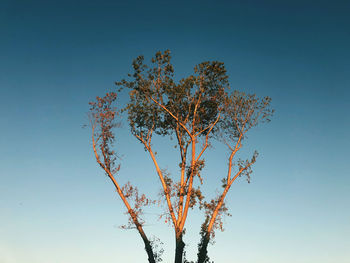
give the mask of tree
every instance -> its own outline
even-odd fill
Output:
[[[92,145],[97,162],[112,181],[127,210],[129,217],[129,224],[135,227],[143,240],[149,263],[161,261],[160,254],[155,251],[153,242],[148,238],[143,228],[144,222],[142,218],[143,207],[155,203],[130,183],[120,187],[116,177],[120,167],[116,153],[112,148],[115,139],[114,132],[120,114],[127,114],[131,133],[144,147],[154,165],[162,190],[162,196],[166,204],[165,221],[170,223],[174,231],[175,241],[175,263],[189,262],[184,258],[184,236],[186,221],[189,210],[197,206],[204,211],[204,221],[201,228],[201,239],[198,245],[197,263],[209,262],[207,250],[209,242],[214,239],[215,230],[222,229],[222,217],[229,212],[225,204],[225,198],[232,185],[238,177],[245,176],[250,181],[251,168],[257,157],[256,151],[251,159],[234,161],[236,154],[242,147],[247,132],[259,123],[269,121],[272,114],[269,97],[260,98],[237,91],[230,92],[228,80],[224,63],[215,61],[201,63],[195,66],[193,74],[176,82],[174,78],[174,71],[171,61],[170,51],[157,52],[151,61],[150,67],[144,63],[144,56],[139,56],[133,62],[133,74],[128,74],[128,78],[115,83],[118,88],[129,90],[130,99],[126,107],[119,109],[114,107],[118,92],[107,93],[103,98],[97,97],[95,102],[90,102],[90,118],[92,130]],[[205,179],[201,172],[205,164],[204,154],[214,142],[225,143],[229,152],[227,173],[222,180],[222,191],[217,197],[207,201],[200,188]],[[178,177],[172,176],[160,168],[152,140],[155,135],[175,139],[175,145],[178,149],[180,163]]]

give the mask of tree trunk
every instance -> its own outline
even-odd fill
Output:
[[[151,243],[144,232],[141,225],[137,220],[138,219],[134,219],[135,224],[137,227],[137,229],[145,245],[145,249],[148,256],[148,259],[149,263],[156,263],[155,258],[155,257]],[[133,215],[135,214],[131,213],[132,216],[135,216]]]
[[[176,242],[175,257],[175,263],[183,263],[183,257],[185,244],[182,239],[182,236],[176,238]]]
[[[151,263],[156,263],[154,255],[151,244],[150,243],[147,239],[147,241],[144,240],[145,245],[145,249],[147,253],[148,257],[148,262]]]
[[[210,238],[210,236],[206,235],[202,238],[202,239],[201,243],[198,249],[198,255],[197,253],[198,259],[197,263],[206,263],[208,258],[208,254],[207,249]]]

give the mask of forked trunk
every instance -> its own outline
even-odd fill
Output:
[[[182,239],[182,237],[179,237],[177,238],[176,239],[175,257],[175,263],[183,263],[183,257],[185,244]]]

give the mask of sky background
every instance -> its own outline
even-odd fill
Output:
[[[122,204],[112,186],[96,163],[91,149],[90,130],[81,128],[87,122],[88,102],[114,88],[114,83],[131,71],[131,62],[137,55],[144,54],[147,60],[158,50],[171,49],[177,79],[191,74],[194,65],[207,60],[219,60],[225,62],[232,88],[273,98],[272,105],[276,111],[271,123],[257,127],[250,135],[243,152],[248,158],[256,148],[260,153],[249,185],[243,177],[233,185],[226,200],[232,216],[225,219],[225,231],[216,233],[216,245],[209,248],[209,255],[214,262],[261,263],[350,263],[350,185],[349,166],[350,36],[349,1],[88,1],[1,1],[0,5],[0,263],[38,263],[147,262],[143,244],[137,232],[118,228],[127,221]],[[144,192],[155,196],[160,186],[151,163],[141,144],[128,135],[128,128],[125,124],[117,133],[118,148],[123,157],[119,179],[123,182],[131,180]],[[205,189],[211,196],[226,172],[227,151],[218,144],[206,157]],[[151,236],[156,234],[165,244],[164,262],[173,262],[174,239],[172,229],[156,219],[159,208],[147,210],[148,223],[144,230]],[[195,259],[202,213],[195,209],[188,219],[186,238],[189,259]],[[154,144],[159,153],[161,166],[170,170],[178,163],[177,157],[166,142],[159,138]]]

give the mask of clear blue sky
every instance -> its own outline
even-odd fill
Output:
[[[250,184],[242,179],[233,186],[227,200],[233,216],[225,220],[226,231],[217,233],[216,244],[208,250],[214,262],[261,263],[348,263],[350,259],[350,208],[349,144],[350,25],[348,1],[67,1],[30,1],[3,0],[0,4],[0,204],[0,263],[78,263],[147,262],[142,242],[136,232],[122,230],[117,227],[127,222],[123,207],[112,186],[94,161],[90,140],[90,131],[80,127],[87,122],[88,101],[113,89],[115,82],[131,72],[131,60],[141,53],[149,58],[158,50],[171,49],[177,77],[188,75],[195,64],[207,60],[220,60],[226,63],[231,85],[235,89],[272,97],[276,113],[271,123],[257,128],[250,136],[244,152],[248,154],[257,149],[260,153]],[[159,187],[153,168],[141,145],[128,135],[126,127],[118,133],[120,151],[123,155],[120,181],[132,180],[145,192],[157,193]],[[215,186],[225,172],[226,155],[218,145],[212,153],[207,155],[208,161],[206,182],[211,186],[206,189],[215,194]],[[149,210],[147,233],[154,233],[165,242],[165,262],[171,262],[173,255],[173,241],[172,230],[159,221],[153,211]],[[195,210],[187,223],[193,227],[188,227],[186,238],[190,259],[195,256],[201,214]],[[160,159],[162,167],[172,167],[174,156],[171,151]],[[164,143],[159,152],[168,153]]]

